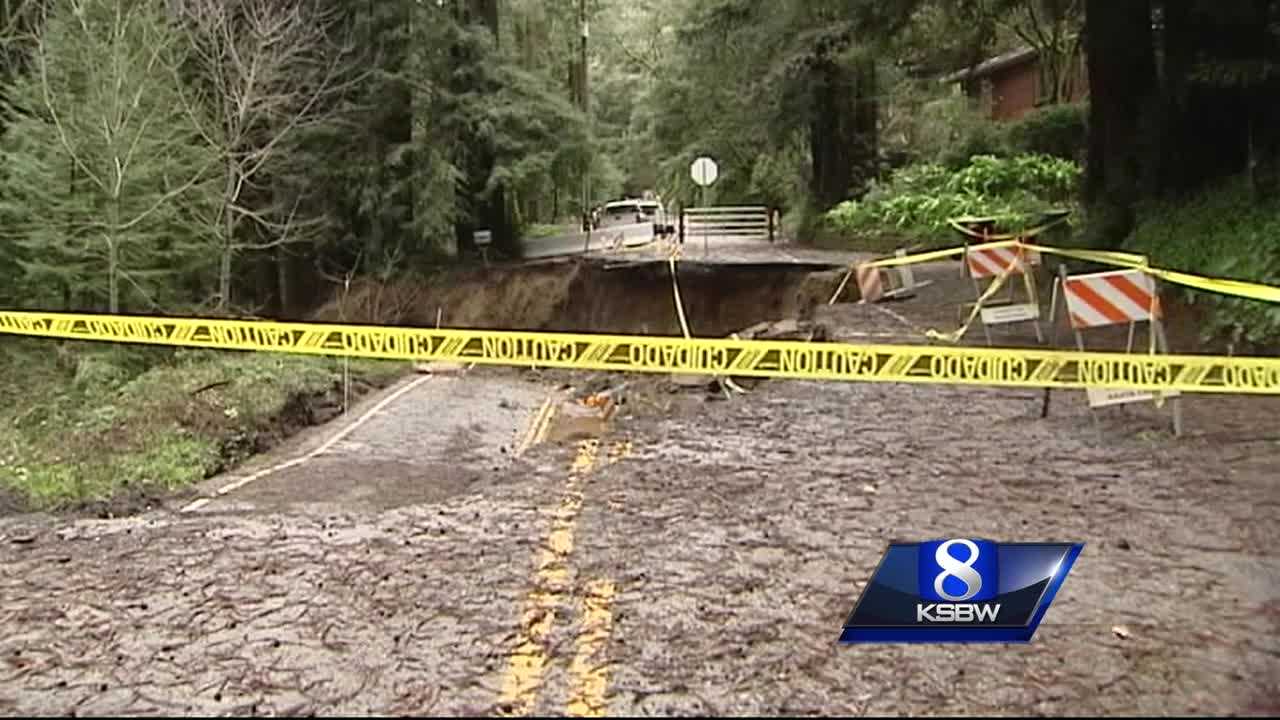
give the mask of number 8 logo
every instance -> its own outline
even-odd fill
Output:
[[[934,580],[933,587],[938,595],[952,602],[962,602],[971,598],[978,594],[982,588],[982,577],[973,567],[979,556],[978,546],[968,539],[952,539],[940,545],[935,552],[935,560],[943,570]],[[944,590],[944,580],[949,577],[953,577],[965,583],[967,591],[961,595],[953,595]],[[962,545],[970,551],[968,557],[963,563],[948,553],[949,549],[955,545]]]

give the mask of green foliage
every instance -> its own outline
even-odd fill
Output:
[[[39,508],[55,508],[111,498],[125,489],[150,493],[186,485],[241,459],[259,433],[273,434],[275,425],[302,420],[285,416],[293,400],[330,391],[342,378],[341,360],[265,354],[116,347],[90,343],[55,344],[46,340],[17,340],[5,344],[0,363],[0,481]],[[403,365],[388,362],[351,361],[351,377],[380,384],[403,371]]]
[[[1126,244],[1129,249],[1149,255],[1153,265],[1212,277],[1249,281],[1275,286],[1280,284],[1280,203],[1274,199],[1262,202],[1256,200],[1246,178],[1237,178],[1187,198],[1140,207],[1139,223]],[[1182,292],[1188,301],[1206,310],[1203,332],[1206,337],[1225,337],[1242,348],[1274,346],[1280,339],[1280,305],[1182,288]]]
[[[957,172],[933,163],[910,166],[894,172],[888,182],[873,188],[864,199],[842,203],[827,214],[825,219],[831,230],[847,240],[880,248],[883,241],[907,240],[936,246],[953,244],[956,237],[947,220],[966,215],[1001,216],[1004,225],[1014,228],[1029,226],[1039,219],[1039,214],[1047,209],[1070,204],[1080,175],[1079,167],[1068,161],[1041,155],[1024,155],[1007,158],[978,155]]]
[[[944,150],[938,159],[939,163],[953,170],[962,170],[976,157],[989,156],[1006,157],[1011,154],[1007,129],[999,123],[985,119],[979,122],[963,124],[958,131],[958,138],[952,146]]]
[[[890,101],[887,114],[890,121],[886,126],[886,145],[914,163],[936,163],[956,171],[968,165],[972,157],[985,155],[1006,156],[1011,154],[1007,125],[990,120],[969,97],[961,95],[936,96],[936,88],[922,89],[917,82],[903,82],[898,87],[898,95]]]
[[[30,74],[20,77],[0,110],[13,120],[0,145],[0,254],[19,268],[6,289],[9,301],[49,308],[66,307],[150,310],[161,306],[174,307],[183,299],[175,286],[204,262],[210,251],[205,239],[190,229],[189,209],[211,201],[212,190],[204,173],[216,159],[203,149],[178,97],[178,67],[182,60],[180,38],[155,4],[110,0],[65,1],[55,2]]]
[[[1010,146],[1015,152],[1043,154],[1070,160],[1080,161],[1084,154],[1087,138],[1087,104],[1064,104],[1050,106],[1036,110],[1012,124],[1008,129]]]
[[[881,64],[876,60],[889,49],[893,37],[900,32],[916,2],[860,0],[836,4],[810,0],[764,3],[747,0],[719,0],[689,4],[672,27],[675,40],[657,70],[653,132],[655,148],[662,150],[661,183],[665,195],[685,205],[697,202],[701,192],[687,179],[689,163],[700,154],[716,158],[722,173],[712,192],[724,202],[775,202],[788,210],[854,195],[879,168],[879,143],[876,116],[884,92],[878,81]]]

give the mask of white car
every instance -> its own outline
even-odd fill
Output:
[[[655,237],[666,235],[674,232],[674,226],[670,224],[666,210],[658,200],[646,200],[628,199],[606,203],[599,217],[598,228],[606,228],[635,225],[649,225]]]
[[[645,214],[641,206],[643,201],[635,200],[624,200],[606,203],[600,216],[598,227],[607,228],[628,225],[640,224],[646,222]]]

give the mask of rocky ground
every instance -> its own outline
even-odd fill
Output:
[[[0,710],[8,714],[270,713],[813,714],[1273,714],[1280,711],[1280,488],[1280,401],[1192,396],[1183,401],[1187,434],[1171,438],[1168,411],[1136,406],[1104,412],[1096,431],[1080,394],[1055,393],[1049,418],[1040,419],[1041,392],[990,388],[766,382],[733,396],[673,385],[664,378],[632,378],[625,405],[606,427],[554,419],[536,443],[547,406],[620,380],[583,374],[476,369],[411,379],[366,400],[347,417],[313,430],[156,513],[109,521],[23,516],[0,520]],[[1019,646],[840,646],[840,628],[888,542],[953,535],[1085,542],[1085,549],[1032,643]],[[946,301],[953,264],[924,273],[940,281],[917,299],[886,308],[840,305],[817,313],[837,338],[916,341],[910,326],[954,327],[956,309]]]

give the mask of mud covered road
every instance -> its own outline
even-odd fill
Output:
[[[1170,438],[1167,413],[1139,406],[1106,413],[1099,440],[1081,397],[1055,393],[1050,418],[1041,420],[1039,392],[919,386],[767,382],[734,399],[637,380],[622,414],[606,429],[552,427],[546,442],[530,445],[530,430],[548,407],[593,377],[475,370],[459,375],[410,378],[331,423],[151,514],[112,522],[19,516],[0,521],[0,710],[6,714],[724,713],[729,714],[1103,714],[1274,713],[1280,711],[1280,402],[1193,397],[1184,402],[1187,436]],[[1086,547],[1032,643],[1025,646],[839,646],[840,628],[888,542],[955,535],[1011,541],[1082,540]],[[895,307],[900,318],[866,306],[838,306],[820,317],[848,339],[904,333],[904,322],[940,322],[927,298]]]

